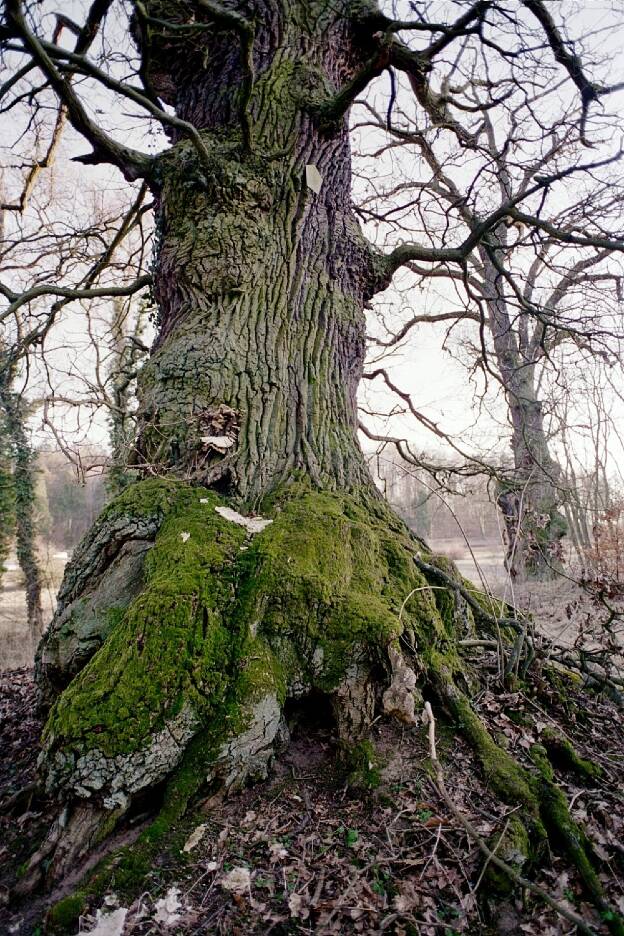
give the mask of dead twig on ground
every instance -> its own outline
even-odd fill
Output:
[[[465,817],[456,805],[445,786],[443,770],[437,756],[435,728],[435,721],[431,705],[427,700],[424,707],[424,718],[428,728],[430,758],[435,772],[435,782],[437,790],[452,814],[483,853],[488,861],[504,871],[515,884],[532,892],[568,921],[578,927],[579,931],[589,936],[597,936],[596,932],[577,914],[557,901],[543,888],[525,878],[496,854],[487,844],[472,824]]]

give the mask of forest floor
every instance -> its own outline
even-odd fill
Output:
[[[227,936],[254,934],[394,934],[398,936],[456,936],[460,934],[552,936],[574,933],[576,928],[527,892],[500,893],[481,853],[438,792],[431,776],[426,729],[377,720],[372,737],[381,768],[378,787],[366,791],[351,789],[336,766],[334,739],[319,709],[292,711],[292,740],[288,749],[277,761],[268,779],[222,801],[201,803],[171,834],[147,874],[127,889],[114,883],[104,897],[100,896],[80,920],[80,932],[97,932],[98,936],[147,936],[151,934],[221,934]],[[580,753],[603,766],[604,778],[584,786],[572,773],[558,772],[557,778],[568,796],[574,818],[582,823],[593,841],[605,891],[611,905],[624,912],[624,796],[621,786],[624,764],[624,731],[619,709],[593,696],[568,694],[564,702],[537,679],[535,695],[498,690],[494,682],[475,702],[497,740],[522,760],[542,728],[554,725],[565,731]],[[40,727],[34,714],[34,691],[31,671],[24,668],[0,675],[0,799],[33,780]],[[513,811],[491,794],[468,746],[438,711],[438,746],[447,788],[461,814],[491,843],[498,841]],[[35,798],[11,816],[0,815],[0,904],[5,904],[19,867],[43,835],[54,809],[49,801]],[[524,870],[559,902],[581,914],[597,935],[607,931],[585,899],[577,876],[562,858],[553,853],[540,870]],[[64,887],[16,906],[0,906],[0,932],[28,936],[42,934],[47,907],[69,890]]]

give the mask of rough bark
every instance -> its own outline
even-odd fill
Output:
[[[304,3],[263,8],[256,21],[255,85],[248,104],[253,130],[252,151],[245,152],[238,107],[244,76],[239,48],[231,33],[200,34],[198,51],[189,43],[164,42],[151,49],[151,83],[183,117],[201,130],[206,156],[202,162],[190,142],[175,140],[158,165],[158,248],[155,270],[155,295],[159,309],[159,332],[150,361],[140,377],[140,459],[157,470],[171,469],[251,504],[299,469],[324,488],[344,490],[370,484],[356,437],[356,392],[363,364],[365,333],[363,305],[370,292],[375,256],[363,237],[350,205],[350,153],[346,121],[325,125],[318,116],[319,103],[360,67],[367,49],[358,47],[345,13],[349,4]]]
[[[507,541],[506,567],[512,576],[519,579],[547,580],[556,577],[562,562],[561,540],[568,529],[562,510],[564,499],[560,480],[562,471],[550,454],[542,407],[537,390],[536,371],[539,348],[529,338],[520,312],[519,327],[512,320],[502,278],[495,262],[504,263],[504,253],[502,249],[493,256],[487,248],[480,251],[483,270],[483,291],[497,364],[510,416],[513,471],[509,481],[502,485],[498,497],[498,504],[504,521]],[[504,246],[508,234],[502,224],[496,231],[496,242]]]

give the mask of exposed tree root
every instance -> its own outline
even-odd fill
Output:
[[[8,815],[19,811],[24,812],[28,810],[37,792],[37,785],[34,781],[27,784],[0,802],[0,813]]]
[[[521,805],[529,825],[530,836],[538,847],[548,841],[555,851],[563,853],[579,874],[588,895],[615,936],[624,936],[624,924],[619,915],[607,902],[596,870],[593,864],[591,845],[582,830],[571,818],[564,792],[554,783],[554,772],[546,750],[542,745],[534,745],[531,750],[531,758],[538,770],[537,775],[525,768],[494,742],[482,721],[474,711],[468,699],[456,686],[443,666],[439,666],[435,679],[436,693],[449,709],[479,758],[486,778],[495,792],[506,802]],[[566,750],[569,761],[586,765],[590,763],[578,757],[571,745],[567,744]]]
[[[71,627],[72,645],[92,654],[79,674],[67,673],[69,684],[52,707],[44,736],[42,768],[46,785],[64,804],[44,844],[33,857],[17,890],[20,895],[61,879],[140,802],[158,814],[133,846],[106,860],[90,883],[52,911],[50,925],[59,929],[78,914],[88,895],[106,888],[113,867],[116,880],[148,867],[163,838],[202,790],[227,792],[266,774],[272,759],[289,740],[283,709],[288,699],[325,696],[333,711],[337,737],[355,776],[373,774],[374,764],[365,740],[377,711],[414,725],[424,692],[433,692],[473,747],[489,786],[503,801],[518,805],[537,859],[548,841],[576,867],[588,894],[614,934],[623,936],[622,923],[606,903],[586,838],[570,816],[564,795],[556,785],[547,749],[535,746],[531,765],[522,765],[496,743],[469,700],[480,676],[460,655],[461,643],[480,644],[494,635],[508,653],[522,633],[518,659],[536,658],[535,642],[515,618],[492,615],[487,597],[474,595],[447,561],[413,554],[421,548],[381,503],[316,492],[296,484],[264,506],[271,521],[256,535],[221,515],[219,499],[208,491],[159,480],[136,485],[113,503],[69,570],[64,592],[68,597],[38,658],[43,698],[49,698],[51,672],[56,686],[63,682],[63,628]],[[70,588],[71,581],[83,581],[81,562],[100,570],[90,583],[92,592],[108,569],[94,540],[107,544],[106,525],[127,529],[130,513],[140,528],[159,527],[140,574],[141,588],[126,590],[127,604],[98,610],[89,590]],[[547,748],[589,777],[592,766],[552,736],[544,738]],[[488,849],[488,860],[507,873],[508,863]],[[132,551],[132,577],[137,581],[136,553]]]
[[[496,639],[496,644],[508,659],[505,671],[507,675],[518,673],[518,668],[524,676],[535,659],[548,663],[555,663],[581,675],[585,684],[590,688],[606,691],[611,699],[619,705],[624,705],[624,677],[618,668],[618,662],[616,658],[606,656],[604,651],[573,650],[562,646],[540,634],[537,640],[531,632],[532,624],[524,614],[507,605],[501,606],[501,614],[497,615],[490,609],[502,604],[499,599],[490,598],[471,589],[455,575],[450,574],[439,566],[415,556],[414,560],[418,568],[432,580],[443,584],[451,594],[459,594],[470,608],[480,628],[480,633]],[[506,642],[502,639],[511,632],[516,634],[515,640]],[[460,643],[468,647],[477,645],[474,641],[467,640]]]
[[[591,936],[596,936],[595,931],[580,917],[564,905],[557,901],[543,888],[519,874],[516,869],[506,862],[490,848],[474,827],[459,810],[446,787],[442,767],[437,757],[435,729],[435,721],[430,703],[426,702],[425,707],[426,723],[428,727],[431,762],[434,768],[436,787],[453,815],[479,847],[488,861],[494,864],[500,869],[518,886],[525,888],[535,894],[564,918],[578,927],[579,931]]]

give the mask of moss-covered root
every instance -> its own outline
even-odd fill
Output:
[[[282,715],[282,706],[278,696],[279,688],[271,682],[272,674],[267,668],[268,650],[263,655],[258,644],[254,658],[239,677],[231,694],[231,705],[223,707],[220,719],[188,742],[182,761],[172,774],[167,784],[162,805],[156,817],[142,835],[137,846],[123,851],[122,858],[134,864],[137,855],[151,854],[163,837],[184,814],[191,798],[204,786],[228,792],[241,787],[247,780],[265,777],[276,746],[281,742],[287,730]],[[66,808],[53,824],[44,844],[30,859],[26,873],[15,889],[16,897],[24,896],[44,884],[50,887],[79,866],[82,859],[109,836],[127,811],[127,805],[106,809],[94,802],[82,800],[72,808]],[[106,862],[99,881],[106,875]]]
[[[549,760],[558,767],[571,771],[581,778],[590,781],[600,779],[603,775],[603,770],[599,765],[590,760],[580,756],[568,739],[554,729],[546,728],[541,732],[541,742],[548,754]]]
[[[45,727],[42,765],[47,788],[67,800],[98,799],[106,810],[125,805],[135,795],[164,781],[175,769],[192,737],[214,724],[236,729],[238,676],[255,673],[260,693],[276,695],[275,709],[287,697],[318,690],[334,698],[341,735],[361,736],[370,718],[375,687],[383,678],[389,645],[408,632],[425,647],[450,637],[424,579],[413,563],[414,544],[404,528],[378,504],[361,503],[352,496],[315,493],[308,484],[292,485],[265,507],[274,517],[267,527],[252,537],[214,493],[179,483],[167,486],[166,503],[159,499],[159,528],[144,560],[140,591],[109,620],[110,630],[98,634],[103,643],[57,699]],[[125,524],[135,498],[143,510],[143,501],[161,494],[155,483],[140,482],[106,510],[110,520],[121,509]],[[398,699],[400,675],[393,665],[393,681]],[[234,736],[247,729],[240,723]]]
[[[525,824],[515,812],[508,819],[503,833],[495,833],[487,844],[494,854],[504,861],[518,875],[522,874],[530,861],[533,850]],[[504,870],[493,862],[488,862],[484,879],[488,886],[488,890],[492,892],[498,897],[507,897],[514,891],[514,882]]]
[[[99,533],[80,550],[71,571],[71,614],[55,631],[60,657],[77,635],[98,635],[80,659],[81,671],[62,671],[68,682],[52,706],[44,732],[41,765],[46,789],[67,804],[82,804],[48,840],[46,862],[52,853],[78,857],[81,827],[86,845],[113,826],[116,817],[180,772],[188,746],[202,744],[202,783],[221,783],[226,790],[264,772],[280,736],[285,698],[321,692],[331,700],[341,741],[352,742],[365,739],[380,690],[385,688],[384,707],[413,720],[409,704],[416,677],[401,656],[399,638],[431,648],[454,637],[454,623],[444,618],[413,559],[415,543],[407,531],[377,499],[317,492],[305,481],[293,482],[261,506],[269,522],[254,532],[213,492],[179,482],[154,479],[136,484],[108,507],[98,524]],[[153,519],[137,585],[120,606],[113,604],[118,588],[101,587],[113,561],[108,553],[112,532],[121,524],[124,537],[136,517]],[[90,591],[94,567],[97,571],[97,620],[77,613]],[[131,573],[121,562],[115,582]],[[40,666],[39,677],[48,686],[49,669]]]
[[[538,770],[537,786],[541,815],[550,840],[554,847],[565,854],[577,870],[585,888],[611,932],[616,936],[624,936],[624,922],[618,913],[611,908],[605,898],[602,886],[591,859],[592,850],[591,845],[584,832],[572,819],[564,793],[554,782],[554,772],[546,750],[542,745],[534,745],[531,751],[531,757]]]
[[[531,775],[507,752],[496,744],[482,721],[473,708],[468,698],[455,683],[452,663],[439,654],[435,653],[430,656],[429,674],[436,692],[451,713],[478,756],[486,779],[494,791],[503,801],[523,806],[534,822],[539,822],[539,805]]]
[[[554,850],[564,854],[578,872],[587,893],[614,936],[624,936],[624,924],[621,918],[608,904],[591,858],[591,844],[570,815],[565,795],[554,781],[554,773],[545,748],[536,744],[531,751],[532,760],[538,769],[537,776],[524,768],[507,752],[497,745],[465,695],[458,688],[454,682],[452,664],[438,654],[431,654],[430,673],[437,692],[451,712],[479,758],[485,776],[492,788],[504,801],[521,805],[534,840],[547,837]],[[585,775],[596,776],[575,753],[570,745],[563,746],[569,758],[573,752],[574,767],[583,764]]]
[[[275,717],[272,696],[255,699],[251,691],[246,700],[248,719],[240,709],[235,725],[245,723],[247,728],[236,735],[237,728],[230,725],[230,737],[225,737],[217,727],[196,736],[187,747],[183,760],[167,783],[160,811],[133,843],[111,852],[81,882],[76,891],[51,906],[46,919],[46,933],[57,935],[75,933],[79,918],[92,900],[101,899],[114,884],[117,893],[135,895],[162,849],[180,837],[179,822],[184,816],[193,797],[211,781],[222,791],[241,786],[247,778],[264,774],[283,725],[279,708]],[[243,694],[253,683],[253,675],[246,672],[238,688]]]

